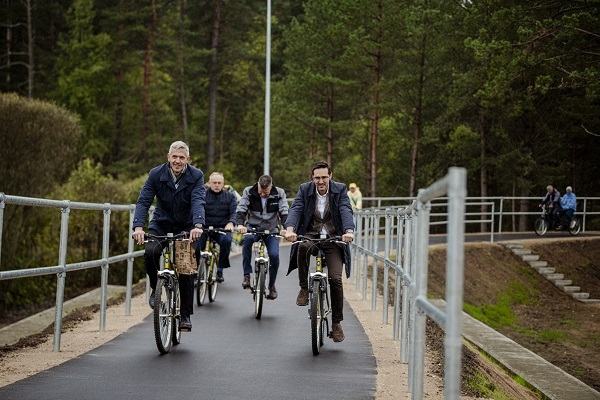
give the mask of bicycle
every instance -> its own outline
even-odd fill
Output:
[[[156,344],[160,353],[164,354],[168,353],[173,345],[178,345],[181,341],[181,331],[180,326],[181,320],[180,307],[179,274],[176,267],[175,250],[175,241],[181,241],[188,240],[186,231],[178,234],[169,233],[163,236],[146,233],[145,236],[147,242],[151,241],[168,242],[167,246],[163,247],[164,268],[158,272],[158,278],[155,290],[155,301],[153,313],[153,320],[154,332]]]
[[[216,276],[217,272],[217,266],[220,253],[220,249],[219,245],[214,237],[208,234],[205,249],[201,251],[198,263],[198,271],[196,289],[197,306],[204,305],[207,292],[208,294],[209,302],[214,302],[216,298],[219,283]],[[206,233],[215,232],[222,234],[226,234],[227,230],[210,227],[205,231]]]
[[[539,236],[544,236],[553,224],[551,222],[552,215],[548,213],[545,203],[541,206],[542,212],[541,216],[537,218],[534,224],[534,229],[535,233]],[[572,219],[573,223],[570,225],[568,221],[565,222],[562,218],[559,224],[559,230],[568,230],[570,234],[574,236],[579,234],[581,230],[581,223],[580,219],[573,216]]]
[[[328,243],[348,244],[341,240],[340,236],[314,238],[298,235],[296,243],[309,242],[316,248],[317,252],[315,256],[315,272],[309,272],[309,286],[308,284],[309,296],[308,311],[310,320],[312,349],[313,355],[318,355],[324,343],[324,331],[328,337],[332,337],[332,333],[329,329],[330,325],[329,318],[332,312],[330,294],[327,273],[323,271],[327,267],[325,254],[322,248],[323,244]]]
[[[278,234],[270,233],[268,230],[264,231],[249,230],[245,235],[259,235],[258,246],[255,246],[254,271],[254,277],[252,285],[250,287],[251,294],[252,294],[255,306],[255,318],[260,319],[262,315],[263,302],[266,297],[266,277],[269,270],[270,262],[268,253],[266,249],[265,239],[269,236],[282,237]]]

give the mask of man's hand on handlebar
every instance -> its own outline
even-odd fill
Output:
[[[190,232],[190,240],[193,242],[199,240],[203,232],[203,229],[199,228],[193,228]]]
[[[246,226],[239,224],[237,226],[237,230],[240,234],[244,234],[247,233],[247,229]]]
[[[135,240],[138,245],[140,245],[144,244],[145,238],[145,233],[143,229],[143,227],[136,227],[133,234],[132,233],[132,238]]]
[[[284,237],[287,241],[292,242],[296,241],[297,239],[297,234],[293,231],[282,229],[280,233],[280,236]]]
[[[353,233],[349,232],[348,232],[343,235],[342,236],[342,241],[346,243],[348,243],[352,242],[354,237]]]

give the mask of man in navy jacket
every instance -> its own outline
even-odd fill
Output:
[[[204,208],[205,200],[205,193],[204,180],[202,171],[188,164],[190,159],[188,145],[181,141],[177,141],[171,144],[168,154],[168,162],[152,169],[141,191],[137,201],[134,217],[133,226],[134,230],[133,237],[139,245],[144,244],[144,228],[149,209],[156,196],[156,204],[152,219],[148,225],[148,232],[153,234],[162,236],[171,233],[190,232],[190,240],[195,241],[200,239],[205,218]],[[162,242],[148,242],[145,247],[144,262],[152,290],[149,303],[154,308],[154,291],[156,287],[162,250],[166,243]],[[181,302],[181,331],[190,331],[192,327],[190,317],[193,312],[193,283],[194,275],[179,275]]]
[[[332,169],[324,160],[313,164],[311,175],[313,181],[302,184],[290,208],[285,223],[286,229],[281,231],[281,235],[291,242],[297,241],[297,234],[317,238],[323,234],[330,236],[341,236],[343,241],[347,243],[352,242],[354,231],[353,212],[345,184],[332,181]],[[336,342],[341,342],[345,339],[341,324],[343,317],[343,294],[342,271],[344,264],[346,268],[346,278],[350,275],[351,262],[349,246],[343,244],[343,249],[337,243],[326,243],[323,247],[327,263],[329,283],[331,290],[332,312],[332,339]],[[298,306],[306,306],[308,302],[308,272],[310,257],[309,253],[311,244],[307,242],[292,246],[288,274],[297,267],[300,289],[296,302]]]
[[[218,172],[214,172],[209,176],[208,187],[206,194],[205,210],[206,220],[205,227],[224,229],[232,232],[236,221],[236,215],[237,199],[234,193],[224,189],[224,177],[222,173]],[[220,248],[217,272],[217,281],[224,282],[223,269],[230,267],[229,257],[232,243],[232,235],[230,232],[222,233],[205,231],[202,235],[199,244],[200,249],[204,248],[209,234],[215,239]]]

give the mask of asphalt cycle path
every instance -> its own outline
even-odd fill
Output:
[[[308,307],[297,307],[295,303],[298,287],[296,271],[286,277],[290,246],[280,245],[281,263],[276,285],[280,296],[275,300],[264,300],[262,319],[254,319],[254,305],[250,291],[241,289],[242,275],[241,256],[232,256],[232,267],[224,272],[225,282],[220,284],[215,302],[199,307],[194,302],[193,327],[192,332],[182,334],[182,342],[165,355],[160,355],[156,347],[151,315],[138,325],[108,343],[65,363],[0,389],[0,399],[36,400],[43,399],[209,399],[336,399],[373,399],[376,386],[376,363],[369,340],[349,305],[345,301],[343,326],[346,338],[342,343],[335,343],[327,337],[318,357],[312,354]],[[344,278],[345,285],[351,283]]]

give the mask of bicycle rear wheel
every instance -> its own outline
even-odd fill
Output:
[[[570,225],[569,226],[569,233],[574,236],[579,234],[581,230],[581,222],[579,219],[573,218],[573,220],[575,223],[572,229]]]
[[[534,228],[535,233],[539,236],[541,236],[545,235],[548,229],[548,223],[546,219],[541,217],[537,219],[536,219],[535,223]]]
[[[176,296],[173,296],[173,308],[174,312],[173,319],[173,323],[172,340],[174,345],[178,345],[181,341],[181,333],[180,326],[181,322],[180,305],[181,304],[180,297],[179,285],[177,282],[175,285],[176,290],[174,291]]]
[[[257,267],[257,269],[255,272],[255,281],[256,281],[254,293],[255,307],[255,315],[256,319],[260,319],[262,315],[263,302],[265,295],[265,289],[266,271],[267,267],[264,262],[260,262]]]
[[[320,348],[323,343],[323,328],[324,322],[322,316],[322,295],[320,287],[320,281],[316,278],[313,282],[312,290],[310,294],[310,306],[309,313],[311,328],[311,338],[313,355],[318,355],[320,352]]]
[[[161,354],[165,354],[169,352],[172,344],[173,326],[172,293],[168,286],[168,281],[159,277],[155,291],[154,322],[155,341],[158,349]]]
[[[200,260],[198,268],[198,280],[196,288],[196,293],[197,305],[201,306],[204,304],[208,287],[207,276],[208,278],[208,265],[204,256]]]
[[[207,270],[209,271],[208,278],[209,285],[208,286],[208,294],[209,300],[210,302],[214,302],[216,298],[218,287],[218,281],[216,278],[216,260],[214,257],[211,261],[211,267]]]

